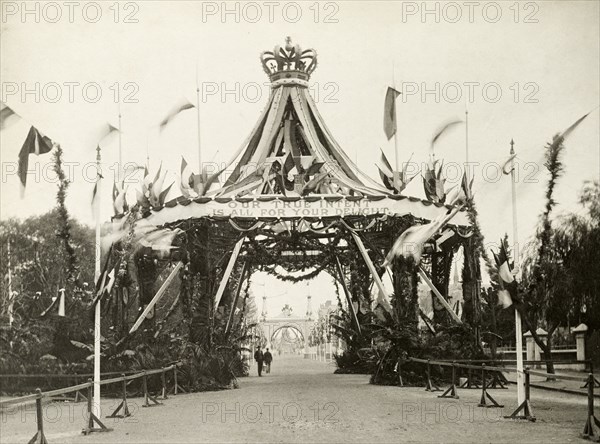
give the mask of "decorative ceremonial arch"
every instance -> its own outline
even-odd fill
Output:
[[[304,352],[305,356],[308,356],[308,339],[312,328],[314,324],[314,320],[304,317],[295,317],[282,312],[280,316],[276,317],[263,319],[258,325],[267,341],[267,347],[274,348],[272,346],[276,333],[284,329],[294,329],[299,333],[303,343]]]
[[[257,269],[287,280],[310,279],[325,270],[341,285],[358,332],[362,321],[379,306],[398,320],[401,316],[418,317],[417,288],[417,270],[443,304],[447,295],[452,258],[458,247],[463,246],[465,255],[463,278],[464,319],[476,326],[479,321],[479,299],[477,282],[480,274],[477,253],[469,233],[470,224],[466,211],[460,210],[449,224],[427,244],[419,271],[408,261],[398,258],[388,268],[382,267],[384,258],[398,236],[409,227],[441,217],[454,208],[450,205],[397,194],[370,178],[355,165],[335,140],[309,93],[308,82],[317,65],[316,51],[302,49],[288,38],[285,46],[261,54],[262,66],[272,82],[270,97],[254,128],[223,169],[215,174],[187,174],[182,164],[181,196],[168,202],[160,201],[162,183],[145,183],[135,210],[115,217],[122,222],[133,219],[136,227],[153,226],[161,234],[141,244],[134,258],[140,290],[140,307],[152,308],[157,299],[157,275],[173,262],[182,262],[171,274],[181,274],[180,299],[192,336],[196,334],[199,317],[222,322],[226,332],[243,321],[240,308],[246,304],[240,294],[245,281]],[[267,337],[284,324],[290,319],[264,323]],[[307,339],[306,323],[299,319],[292,322]],[[393,288],[385,288],[381,280],[384,273],[389,273]],[[231,173],[220,186],[217,179],[224,177],[226,171]],[[290,272],[303,273],[300,278],[290,278]],[[444,317],[444,304],[436,313]]]

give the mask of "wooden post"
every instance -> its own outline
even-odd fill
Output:
[[[98,418],[94,413],[93,408],[93,402],[96,404],[98,411],[100,411],[100,399],[96,399],[93,401],[93,388],[95,384],[92,379],[88,379],[88,399],[87,403],[88,417],[88,422],[87,427],[82,430],[82,434],[86,435],[93,432],[105,432],[112,431],[112,429],[105,426]],[[95,427],[96,423],[99,427]]]
[[[441,391],[441,390],[438,386],[433,383],[431,379],[430,364],[430,359],[427,360],[426,375],[427,377],[426,386],[425,390],[433,392],[437,391]]]
[[[144,403],[141,407],[151,407],[157,405],[162,405],[156,398],[151,396],[148,391],[147,382],[147,377],[146,370],[144,370],[142,379],[143,389]],[[153,401],[153,404],[150,404],[149,401]]]
[[[107,416],[107,418],[123,418],[131,416],[128,408],[127,401],[127,379],[125,374],[123,372],[122,377],[122,400],[115,410],[111,415]],[[119,410],[123,409],[123,415],[118,415]]]
[[[599,434],[595,429],[596,427],[600,427],[600,421],[595,417],[594,412],[594,376],[591,372],[588,377],[587,390],[588,388],[588,409],[587,420],[584,428],[583,435],[584,438],[592,440],[596,440],[599,438]]]
[[[537,421],[533,413],[530,402],[530,377],[529,368],[525,368],[523,372],[525,377],[524,392],[525,399],[524,400],[511,415],[504,417],[511,419],[524,419],[533,422]]]
[[[503,407],[503,405],[498,404],[494,398],[487,392],[486,381],[486,368],[485,364],[482,364],[482,393],[479,405],[477,406],[482,407],[486,407],[490,408]],[[490,404],[487,403],[488,399],[492,403]]]
[[[45,437],[43,430],[43,422],[42,399],[43,396],[40,388],[36,388],[36,413],[37,431],[33,438],[29,442],[28,444],[47,444],[48,442]]]
[[[456,380],[456,362],[452,362],[452,380],[451,385],[443,394],[438,396],[438,398],[448,398],[459,399],[459,397],[457,393]]]
[[[161,375],[162,393],[162,399],[168,399],[166,383],[166,371],[164,367],[163,366]]]

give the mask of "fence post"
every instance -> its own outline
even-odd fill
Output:
[[[148,391],[147,382],[147,371],[145,370],[143,371],[142,384],[143,382],[144,403],[141,407],[151,407],[155,405],[161,405],[161,404],[156,398],[151,396]],[[150,404],[149,401],[153,401],[153,404]]]
[[[88,422],[87,427],[82,430],[82,434],[86,435],[93,432],[105,432],[112,431],[112,429],[105,426],[96,416],[93,412],[92,402],[93,398],[93,383],[91,377],[88,381],[87,409],[88,411]],[[93,427],[95,422],[99,427]],[[100,400],[97,400],[99,407],[100,405]]]
[[[452,366],[452,378],[451,385],[443,394],[438,396],[438,398],[448,398],[459,399],[459,397],[457,393],[456,380],[456,371],[457,365],[455,361],[453,361]]]
[[[402,358],[400,357],[397,362],[397,367],[399,383],[399,386],[403,387],[404,386],[403,382],[402,373]]]
[[[111,415],[107,416],[107,418],[123,418],[131,416],[127,403],[127,384],[126,375],[122,373],[122,401]],[[123,411],[123,415],[119,415],[117,414],[122,407]]]
[[[487,392],[486,377],[486,365],[482,363],[482,370],[481,374],[482,378],[482,393],[480,403],[477,405],[480,407],[495,408],[497,407],[501,408],[505,406],[498,404],[496,400]],[[486,403],[488,399],[492,403],[490,404]]]
[[[42,398],[43,396],[40,388],[36,388],[36,413],[37,431],[33,438],[29,442],[28,444],[49,444],[44,434],[43,429],[43,421]]]
[[[173,367],[174,389],[174,395],[177,395],[178,393],[178,384],[177,367],[175,364]]]
[[[430,359],[427,360],[426,374],[427,378],[425,391],[431,391],[429,392],[441,391],[441,390],[438,386],[433,383],[431,379],[430,364]]]
[[[162,389],[162,399],[168,399],[166,383],[166,371],[164,367],[162,367],[161,379]]]
[[[592,440],[596,440],[599,438],[599,434],[595,429],[596,427],[600,427],[600,421],[595,417],[594,412],[594,376],[591,372],[588,377],[587,385],[588,393],[588,407],[587,418],[583,433],[583,438]]]
[[[525,399],[522,404],[518,406],[516,410],[510,415],[504,417],[511,419],[525,419],[535,423],[536,419],[531,408],[530,397],[530,377],[529,368],[524,368],[525,380]],[[522,414],[518,414],[521,412],[522,410]]]

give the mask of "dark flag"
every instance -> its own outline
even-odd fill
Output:
[[[188,109],[194,108],[194,105],[186,99],[182,98],[168,113],[159,124],[161,132],[171,120],[175,117],[181,112]]]
[[[28,159],[30,154],[34,154],[38,155],[47,153],[52,150],[52,141],[47,137],[41,134],[36,128],[32,126],[22,147],[19,154],[18,173],[22,186],[25,187],[26,183],[28,167]]]
[[[501,240],[500,248],[498,254],[492,251],[497,267],[498,275],[498,280],[500,288],[498,292],[498,304],[503,306],[503,308],[507,308],[515,302],[520,302],[517,295],[517,283],[512,273],[512,267],[510,263],[505,242]]]
[[[397,130],[395,100],[401,93],[391,87],[388,87],[386,94],[384,105],[384,131],[388,140],[392,138],[395,134]]]
[[[430,153],[434,153],[434,146],[435,144],[442,135],[449,129],[458,124],[462,123],[462,120],[456,120],[445,124],[436,132],[432,138],[430,145]]]

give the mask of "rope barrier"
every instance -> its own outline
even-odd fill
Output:
[[[0,401],[0,409],[10,405],[20,404],[36,400],[36,420],[37,432],[28,444],[48,444],[43,429],[43,418],[42,399],[74,392],[78,394],[80,390],[87,389],[87,411],[88,415],[86,427],[81,431],[85,435],[94,432],[106,432],[114,430],[105,426],[96,415],[93,410],[93,380],[88,378],[87,382],[65,388],[42,392],[40,388],[36,388],[36,393],[6,400]],[[120,382],[122,384],[121,395],[122,401],[112,414],[106,418],[123,418],[131,416],[127,403],[127,388],[128,382],[141,378],[143,385],[144,407],[163,404],[157,401],[156,397],[152,397],[148,391],[147,382],[148,377],[157,374],[161,374],[161,383],[162,399],[167,399],[167,384],[166,372],[171,370],[175,373],[173,377],[174,385],[173,389],[175,396],[179,390],[186,392],[177,384],[177,363],[160,369],[146,370],[128,375],[121,373],[121,377],[108,379],[100,381],[100,385],[106,385]],[[149,401],[155,403],[150,405]],[[103,375],[116,373],[112,372]],[[117,413],[122,410],[122,414]]]
[[[426,364],[426,391],[434,391],[439,390],[432,382],[430,368],[432,364],[444,367],[452,367],[452,378],[451,385],[439,398],[451,398],[458,399],[456,383],[456,369],[465,369],[469,371],[468,381],[460,386],[466,388],[473,385],[471,371],[478,368],[481,372],[481,385],[482,393],[478,407],[491,408],[503,408],[490,394],[486,389],[495,388],[497,384],[502,388],[506,388],[498,375],[505,379],[502,372],[514,373],[518,372],[515,368],[505,367],[487,366],[484,362],[499,362],[495,360],[484,360],[481,366],[472,365],[475,360],[462,360],[470,364],[460,364],[456,361],[449,362],[408,357],[406,361]],[[525,376],[525,401],[510,415],[504,417],[508,419],[524,419],[532,422],[536,421],[530,401],[531,375],[574,381],[584,381],[582,388],[587,388],[588,405],[586,422],[581,436],[586,439],[600,441],[600,422],[594,414],[594,388],[598,387],[598,381],[591,372],[586,378],[562,374],[554,374],[525,368],[523,372]],[[488,371],[494,375],[488,384],[487,380]],[[588,361],[576,361],[579,363]]]

